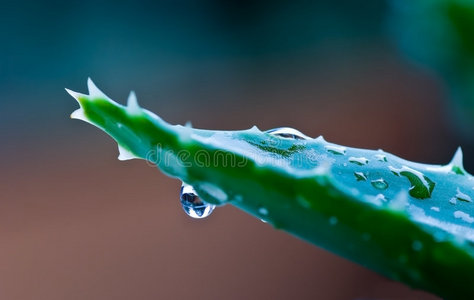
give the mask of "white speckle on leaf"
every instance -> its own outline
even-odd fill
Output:
[[[469,223],[473,223],[474,222],[474,218],[472,217],[468,214],[462,211],[458,211],[460,210],[454,212],[454,217],[458,219],[462,219],[464,221]]]

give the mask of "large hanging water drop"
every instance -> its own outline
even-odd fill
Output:
[[[186,213],[190,217],[198,219],[207,217],[214,211],[215,205],[207,203],[201,200],[192,186],[187,184],[183,183],[181,187],[180,196],[180,201],[183,209]]]
[[[292,139],[304,140],[311,139],[311,138],[305,135],[299,131],[293,128],[287,127],[278,127],[280,128],[276,128],[268,130],[266,132],[273,135],[285,138]]]

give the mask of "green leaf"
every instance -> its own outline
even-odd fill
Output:
[[[189,126],[171,125],[138,105],[134,93],[129,98],[127,106],[118,104],[102,94],[89,79],[89,96],[68,91],[82,106],[71,115],[90,123],[105,131],[117,141],[120,153],[119,159],[141,158],[156,164],[164,173],[192,185],[204,201],[218,205],[231,204],[281,229],[410,286],[427,290],[449,299],[474,299],[474,229],[474,178],[463,169],[462,154],[460,148],[448,165],[429,165],[407,161],[386,152],[345,147],[327,142],[321,137],[311,139],[295,131],[263,132],[256,127],[240,131],[219,131],[194,129]]]

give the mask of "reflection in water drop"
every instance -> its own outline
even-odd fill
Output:
[[[342,146],[330,145],[326,145],[325,148],[328,152],[337,155],[345,155],[346,151],[346,148]]]
[[[200,199],[192,186],[187,184],[183,183],[181,188],[180,197],[180,201],[183,209],[189,217],[200,219],[209,216],[213,211],[216,205],[206,203]]]
[[[455,205],[457,204],[457,202],[456,198],[452,197],[454,198],[452,198],[449,200],[450,204]]]
[[[435,206],[432,206],[430,209],[434,211],[439,212],[440,210],[440,208]]]
[[[377,189],[382,190],[384,190],[388,188],[388,184],[383,178],[379,178],[381,179],[373,180],[371,182],[372,186]]]
[[[367,176],[362,172],[354,172],[354,176],[356,177],[357,181],[365,181],[367,180]]]
[[[360,166],[368,164],[369,160],[367,158],[363,157],[351,157],[349,158],[349,162],[350,162],[354,164],[356,164]]]
[[[299,131],[295,129],[288,127],[278,127],[280,128],[276,128],[268,130],[266,132],[273,135],[285,138],[292,139],[304,140],[311,139],[311,138],[305,135]]]

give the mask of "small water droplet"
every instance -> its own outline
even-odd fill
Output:
[[[357,181],[365,181],[367,180],[367,176],[362,172],[354,172],[354,176],[356,177]]]
[[[439,212],[440,210],[440,208],[435,206],[432,206],[430,209],[434,211]]]
[[[180,201],[183,209],[189,217],[200,219],[209,216],[213,211],[216,205],[209,204],[201,200],[197,194],[192,186],[187,184],[183,183],[181,187],[180,196]]]
[[[333,226],[337,224],[338,222],[338,221],[337,217],[333,216],[329,218],[329,224]]]
[[[285,138],[292,139],[304,140],[311,139],[311,138],[305,135],[299,131],[293,128],[287,127],[278,127],[280,128],[276,128],[268,130],[266,132],[273,135]]]
[[[382,178],[379,179],[373,180],[372,179],[371,183],[373,187],[380,190],[384,190],[388,188],[388,183]]]
[[[268,214],[268,210],[266,208],[262,207],[261,207],[258,209],[258,213],[262,216],[267,216]]]
[[[387,162],[387,159],[385,155],[383,154],[378,154],[374,155],[375,159],[382,162]]]
[[[397,176],[402,176],[406,177],[409,181],[411,185],[409,189],[409,194],[413,197],[419,199],[423,199],[431,197],[432,192],[435,186],[435,183],[421,172],[405,166],[399,169],[389,166],[390,171]]]
[[[330,145],[326,145],[325,148],[328,152],[337,155],[345,155],[346,153],[346,148],[342,146]]]
[[[474,222],[474,218],[472,217],[468,214],[462,211],[458,211],[460,210],[454,212],[454,217],[457,218],[461,219],[466,222],[468,223],[472,223]]]
[[[457,188],[457,192],[455,197],[459,200],[461,201],[468,202],[472,202],[472,200],[470,196],[466,194],[461,192],[459,188]]]
[[[363,157],[351,157],[348,159],[350,163],[356,164],[360,166],[368,164],[369,160],[367,158]]]
[[[423,245],[421,241],[417,240],[413,241],[412,245],[412,249],[416,251],[421,251],[423,247]]]

